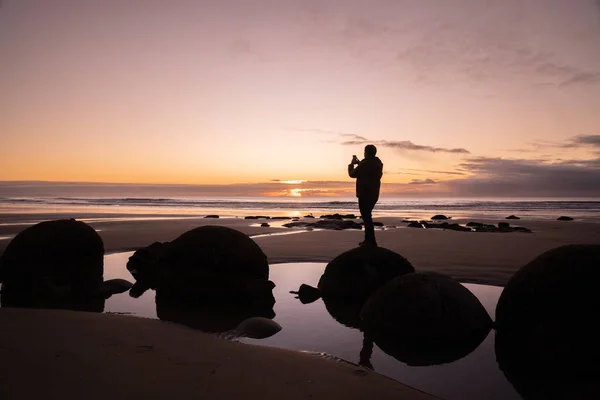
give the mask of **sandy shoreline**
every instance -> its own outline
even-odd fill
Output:
[[[313,354],[232,342],[182,326],[162,321],[132,317],[57,310],[35,310],[2,308],[0,312],[0,344],[0,355],[3,361],[0,365],[0,398],[8,400],[37,398],[58,399],[145,399],[190,398],[231,399],[248,398],[330,399],[334,398],[355,399],[365,398],[426,400],[434,397],[353,364],[324,358]]]
[[[600,244],[600,224],[576,221],[565,222],[557,221],[509,221],[515,225],[528,227],[534,233],[480,233],[406,228],[401,218],[384,217],[375,219],[387,225],[399,226],[395,229],[378,230],[376,234],[379,245],[402,254],[419,270],[442,272],[463,281],[502,285],[522,266],[541,253],[552,248],[573,243]],[[363,232],[355,230],[337,231],[317,231],[289,234],[290,229],[273,227],[265,228],[249,225],[258,222],[241,218],[208,219],[202,218],[97,221],[90,223],[102,236],[107,253],[135,250],[157,241],[170,241],[186,231],[202,225],[217,225],[228,226],[250,235],[268,235],[254,238],[267,255],[270,263],[301,262],[328,262],[339,254],[356,246],[363,237]],[[0,237],[13,236],[28,225],[0,225]],[[11,240],[0,240],[0,254]],[[476,220],[480,222],[497,224],[497,220]],[[464,223],[471,220],[453,220],[453,222]]]

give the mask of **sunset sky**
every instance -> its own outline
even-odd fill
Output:
[[[353,184],[345,169],[355,153],[361,158],[365,144],[374,143],[384,164],[384,191],[390,195],[457,196],[600,196],[600,0],[233,0],[0,0],[0,181],[34,181],[193,184],[212,194],[349,195]]]

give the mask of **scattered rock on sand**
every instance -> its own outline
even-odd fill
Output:
[[[296,222],[292,222],[281,225],[284,227],[290,228],[301,227],[306,227],[310,224],[307,222],[298,221]]]
[[[424,228],[422,224],[416,221],[411,221],[407,226],[407,227],[414,228],[419,228],[423,229]]]
[[[431,217],[431,220],[446,220],[450,219],[450,218],[444,215],[433,215],[435,216]]]
[[[362,230],[362,225],[357,223],[353,221],[347,221],[336,219],[330,220],[320,220],[313,223],[303,222],[302,221],[296,222],[287,223],[282,226],[289,228],[298,227],[302,227],[333,230],[355,229]]]
[[[475,295],[457,281],[447,276],[432,272],[418,272],[403,275],[393,279],[377,290],[364,305],[360,315],[364,325],[364,329],[372,335],[377,343],[384,347],[396,348],[396,355],[412,365],[427,365],[451,362],[463,357],[471,352],[485,339],[492,327],[492,321],[484,308]],[[397,346],[403,342],[407,346]]]
[[[600,298],[597,293],[600,280],[600,245],[567,245],[550,250],[542,254],[515,273],[503,290],[496,308],[496,353],[498,362],[507,377],[524,398],[596,398],[600,390],[598,378],[598,360],[600,356],[600,342],[597,336],[597,330],[592,326],[600,308]],[[596,397],[584,397],[580,391],[584,389],[596,394]]]
[[[236,230],[220,226],[203,226],[186,232],[171,242],[157,243],[137,251],[130,257],[127,268],[136,280],[134,287],[129,293],[136,298],[149,288],[156,289],[157,296],[185,302],[206,302],[238,304],[251,304],[258,307],[272,306],[274,302],[272,291],[274,284],[268,280],[269,268],[266,256],[258,245],[246,235]]]
[[[375,222],[374,220],[373,225],[376,227],[383,227],[385,226],[384,223],[380,222]],[[361,222],[360,225],[363,226],[364,226],[364,222]]]
[[[506,222],[499,222],[498,224],[498,228],[501,230],[509,230],[510,228],[510,224]]]
[[[261,223],[261,227],[269,227],[271,226],[267,223]]]
[[[511,215],[507,217],[504,219],[513,220],[519,220],[520,218],[514,215]]]
[[[427,221],[422,221],[423,226],[428,229],[439,229],[450,230],[468,232],[472,232],[471,228],[468,227],[464,227],[456,223],[454,223],[450,224],[446,222],[440,223],[434,223],[434,224],[426,222]]]
[[[124,280],[103,281],[103,266],[104,248],[102,239],[92,227],[83,222],[71,219],[65,220],[45,221],[27,228],[13,238],[0,258],[0,281],[2,285],[1,302],[3,306],[46,308],[60,308],[102,312],[104,307],[104,300],[113,294],[125,291],[132,285]]]
[[[353,249],[343,253],[334,258],[327,266],[318,283],[318,287],[323,297],[360,303],[361,304],[379,287],[395,277],[414,271],[414,269],[408,260],[393,251],[380,247],[370,247],[366,246]]]
[[[216,219],[220,218],[219,215],[207,215],[203,218],[211,218]]]
[[[316,218],[311,214],[307,215],[305,215],[304,218]]]
[[[566,216],[561,216],[556,219],[559,221],[573,221],[574,219],[574,218]]]

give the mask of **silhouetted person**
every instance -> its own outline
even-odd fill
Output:
[[[365,147],[364,152],[364,158],[361,162],[354,156],[351,163],[348,166],[348,173],[350,177],[357,179],[356,184],[356,195],[358,199],[359,209],[364,223],[365,233],[365,240],[358,245],[371,245],[376,246],[374,227],[372,217],[372,211],[379,198],[381,179],[383,172],[383,164],[380,159],[376,156],[377,148],[371,144]]]

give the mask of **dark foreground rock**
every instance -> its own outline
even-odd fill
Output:
[[[274,300],[272,293],[274,284],[268,280],[269,270],[266,256],[257,244],[245,234],[230,228],[219,226],[203,226],[187,232],[171,242],[155,243],[143,249],[136,251],[127,264],[127,268],[137,281],[129,293],[136,298],[149,288],[153,289],[163,298],[187,302],[211,302],[217,304],[246,304],[258,307],[272,307]]]
[[[598,398],[600,391],[599,373],[600,345],[596,329],[592,326],[600,308],[600,298],[597,293],[600,279],[600,245],[567,245],[543,253],[518,271],[510,280],[502,292],[496,308],[496,353],[498,362],[506,376],[525,399],[561,398]]]
[[[414,228],[419,228],[423,229],[424,228],[422,224],[416,221],[411,221],[407,226],[407,227]]]
[[[103,281],[103,266],[104,248],[102,239],[92,227],[82,222],[72,219],[66,220],[46,221],[27,228],[18,234],[8,245],[0,260],[0,280],[2,284],[1,305],[12,307],[59,308],[102,312],[104,305],[104,300],[113,294],[127,291],[132,284],[122,280]]]
[[[574,219],[574,218],[566,216],[561,216],[556,219],[559,221],[573,221]]]
[[[412,365],[430,365],[451,362],[463,357],[475,349],[485,338],[492,327],[492,321],[482,304],[471,292],[457,281],[447,276],[433,272],[408,273],[393,279],[376,291],[363,306],[360,315],[363,322],[363,328],[374,338],[376,343],[385,351],[397,358]]]
[[[367,247],[354,248],[339,255],[328,264],[318,284],[323,298],[336,299],[341,301],[356,302],[362,304],[377,289],[388,281],[403,274],[414,272],[414,269],[408,260],[393,251],[380,247]]]

